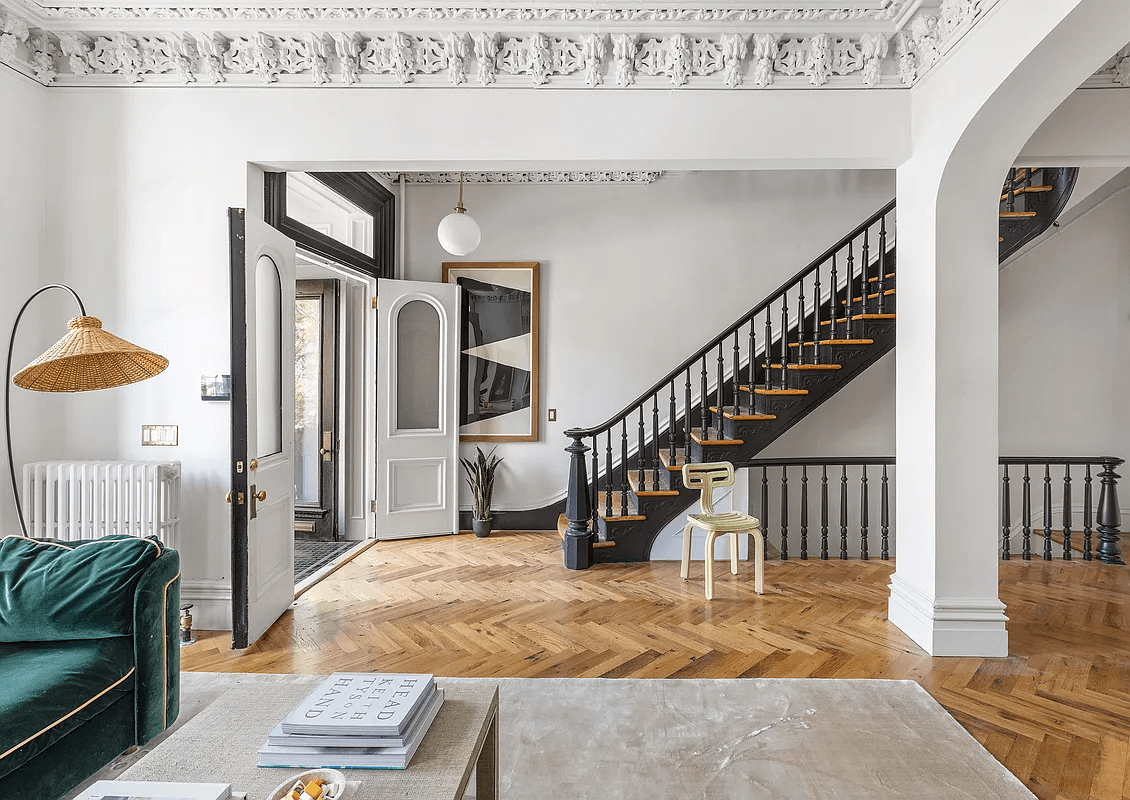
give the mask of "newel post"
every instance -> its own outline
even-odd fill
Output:
[[[583,431],[572,429],[564,433],[574,441],[565,449],[571,456],[565,514],[568,524],[563,543],[564,564],[567,569],[584,570],[592,566],[594,533],[588,528],[592,514],[589,490],[585,455],[590,449],[583,444]]]
[[[1120,459],[1104,459],[1102,463],[1103,470],[1098,476],[1101,480],[1101,485],[1096,519],[1099,535],[1099,545],[1097,549],[1097,556],[1100,561],[1107,564],[1123,565],[1119,543],[1121,519],[1117,494],[1117,480],[1120,476],[1113,471],[1124,462]]]

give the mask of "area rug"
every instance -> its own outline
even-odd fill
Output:
[[[500,796],[509,800],[636,798],[671,800],[727,798],[914,798],[1030,798],[1034,796],[970,736],[941,706],[913,681],[787,679],[681,680],[597,679],[489,679],[500,686]],[[185,673],[182,677],[183,713],[178,725],[237,684],[260,685],[265,693],[280,682],[316,684],[315,676]],[[103,771],[102,778],[115,777],[151,749],[152,744]],[[443,679],[455,682],[487,679]]]

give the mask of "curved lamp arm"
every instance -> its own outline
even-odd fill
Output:
[[[34,292],[22,306],[15,319],[9,343],[6,365],[4,397],[5,405],[5,427],[8,463],[10,472],[11,485],[15,507],[22,534],[26,537],[27,531],[18,490],[18,481],[15,473],[12,442],[10,401],[12,380],[12,361],[16,335],[21,319],[30,305],[38,296],[51,289],[60,289],[69,292],[77,303],[82,316],[86,316],[86,309],[80,297],[74,289],[64,284],[50,284]]]

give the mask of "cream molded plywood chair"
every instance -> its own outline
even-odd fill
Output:
[[[712,501],[712,488],[730,486],[734,483],[734,466],[727,462],[706,463],[687,464],[682,467],[683,484],[689,489],[701,489],[701,514],[689,514],[684,533],[681,567],[682,580],[688,580],[691,554],[692,529],[696,527],[704,529],[707,533],[704,558],[705,566],[705,595],[708,600],[713,598],[714,591],[713,558],[715,540],[719,535],[728,534],[730,538],[731,573],[738,574],[738,534],[749,534],[754,543],[755,553],[755,592],[763,595],[764,546],[759,519],[736,511],[718,513],[714,511]]]

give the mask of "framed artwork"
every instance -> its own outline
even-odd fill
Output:
[[[443,262],[442,267],[443,282],[462,285],[461,337],[460,436],[463,441],[499,442],[538,441],[539,262]]]

